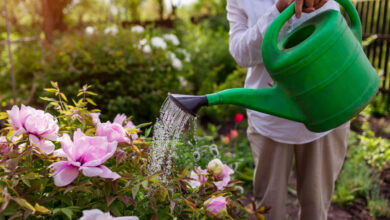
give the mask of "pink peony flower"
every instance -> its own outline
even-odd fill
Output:
[[[240,113],[238,113],[236,114],[234,119],[235,123],[241,123],[243,121],[244,117],[244,115]]]
[[[218,159],[213,159],[215,160],[210,161],[207,166],[207,170],[214,175],[215,178],[220,180],[222,181],[218,181],[214,182],[214,184],[217,188],[218,190],[222,190],[229,184],[230,180],[230,175],[234,173],[234,172],[231,168],[224,164]]]
[[[119,124],[122,125],[123,125],[123,123],[126,119],[127,117],[123,114],[119,114],[115,117],[114,122]],[[126,125],[125,124],[124,128],[129,129],[135,129],[136,127],[133,123],[132,121],[128,121]],[[132,140],[134,140],[138,139],[138,134],[136,133],[132,133],[131,136]],[[138,132],[138,129],[137,130]]]
[[[218,196],[220,197],[213,197],[204,202],[205,207],[206,205],[206,210],[218,217],[221,217],[227,214],[227,210],[226,203],[227,205],[226,198],[222,196]]]
[[[91,210],[84,210],[83,212],[83,216],[78,220],[137,220],[140,218],[133,216],[116,217],[112,217],[109,212],[105,213],[98,209],[93,209]]]
[[[127,133],[126,131],[121,124],[115,123],[108,122],[104,123],[98,124],[96,132],[96,136],[105,136],[109,142],[113,142],[114,141],[120,143],[129,143],[130,141],[128,137],[127,138]]]
[[[29,137],[30,142],[31,146],[35,146],[39,148],[40,150],[46,154],[49,154],[54,151],[55,147],[55,145],[50,141],[38,138],[37,136],[30,134]]]
[[[124,128],[131,129],[136,129],[136,126],[132,123],[134,122],[130,121],[124,126]],[[136,133],[132,133],[131,136],[132,140],[134,140],[138,139],[138,134]],[[139,131],[138,129],[135,131]]]
[[[136,128],[136,127],[130,120],[123,128],[123,123],[126,119],[127,117],[123,114],[117,114],[115,118],[113,122],[114,123],[108,122],[102,124],[98,124],[97,130],[96,133],[97,136],[105,136],[107,137],[109,141],[116,141],[119,143],[125,142],[126,143],[130,143],[130,140],[125,129],[125,128],[130,129]],[[135,133],[130,135],[132,140],[136,140],[138,137],[137,133]]]
[[[194,180],[188,180],[188,184],[194,189],[198,188],[199,186],[207,181],[207,170],[203,170],[199,167],[192,171],[191,170],[190,178]]]
[[[116,117],[115,117],[113,122],[116,123],[121,124],[119,125],[123,125],[123,123],[126,119],[127,118],[125,114],[117,114]]]
[[[10,118],[9,122],[15,130],[13,136],[20,134],[30,134],[29,138],[31,146],[36,146],[44,152],[48,154],[54,150],[54,144],[48,141],[43,140],[42,137],[52,141],[56,141],[58,136],[58,129],[57,120],[54,119],[52,115],[41,110],[38,110],[31,107],[22,105],[20,109],[15,104],[11,110],[7,111]]]
[[[90,177],[97,176],[104,178],[110,178],[115,180],[121,177],[102,164],[114,154],[117,146],[117,141],[109,142],[106,137],[99,137],[97,136],[93,137],[87,136],[79,129],[74,133],[73,142],[68,134],[64,134],[60,139],[62,149],[67,158],[67,161],[60,161],[53,163],[48,167],[55,171],[50,175],[54,177],[55,186],[65,186],[71,183],[78,175],[80,170],[84,175]]]
[[[90,113],[90,115],[92,119],[93,124],[96,125],[100,124],[101,122],[99,116],[100,118],[100,113]]]

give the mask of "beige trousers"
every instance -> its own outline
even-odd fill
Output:
[[[326,220],[328,211],[333,193],[336,179],[341,169],[347,150],[349,135],[349,126],[346,128],[336,128],[332,132],[321,138],[312,142],[298,145],[278,143],[269,138],[263,136],[256,132],[253,126],[249,123],[247,134],[250,142],[255,163],[254,182],[254,194],[257,208],[263,205],[272,207],[269,214],[265,215],[267,220],[281,220],[286,218],[286,205],[288,180],[292,165],[293,157],[295,156],[296,165],[297,187],[297,194],[300,205],[299,216],[300,220]]]

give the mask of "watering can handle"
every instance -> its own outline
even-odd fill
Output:
[[[267,48],[274,48],[274,53],[272,53],[275,57],[281,54],[282,52],[277,45],[278,36],[281,29],[284,24],[294,15],[295,11],[295,1],[290,6],[283,11],[271,24],[268,29],[265,35],[263,41],[264,46],[265,44],[272,45]],[[353,33],[359,42],[363,41],[362,40],[362,31],[361,22],[358,14],[355,8],[352,3],[348,0],[336,0],[346,11],[351,21],[351,29]]]

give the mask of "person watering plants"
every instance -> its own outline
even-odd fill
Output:
[[[297,181],[297,194],[300,205],[299,215],[301,219],[326,219],[332,196],[336,179],[341,169],[347,150],[349,131],[349,122],[327,132],[317,133],[310,132],[303,124],[251,110],[247,110],[249,124],[247,132],[255,162],[254,185],[254,194],[257,208],[263,205],[272,207],[265,218],[273,220],[286,219],[286,205],[288,180],[294,157],[295,161]],[[230,24],[229,41],[231,54],[239,65],[248,69],[247,76],[245,82],[245,88],[251,88],[258,89],[272,86],[272,81],[262,61],[262,40],[269,25],[279,14],[291,4],[293,0],[227,0],[227,17]],[[295,11],[296,16],[290,19],[283,27],[280,36],[284,35],[295,28],[303,22],[317,14],[330,9],[339,10],[339,5],[332,0],[306,0],[303,7],[303,0],[296,0]]]

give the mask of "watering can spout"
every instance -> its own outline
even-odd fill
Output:
[[[305,118],[299,109],[292,100],[286,97],[277,86],[272,88],[258,89],[241,88],[231,89],[203,96],[196,96],[173,94],[169,94],[169,98],[179,107],[184,111],[193,115],[195,115],[202,106],[225,104],[231,104],[241,106],[253,110],[269,114],[280,117],[299,122],[304,122]]]
[[[295,103],[282,92],[278,86],[270,88],[258,89],[242,88],[230,89],[219,92],[214,94],[206,95],[209,105],[226,104],[231,104],[240,106],[256,111],[276,116],[295,121],[300,122],[305,122],[305,117]]]
[[[173,102],[180,108],[184,111],[194,116],[196,116],[197,113],[202,106],[207,106],[208,104],[208,100],[206,96],[199,96],[189,95],[175,94],[169,93],[168,96],[172,102]]]

